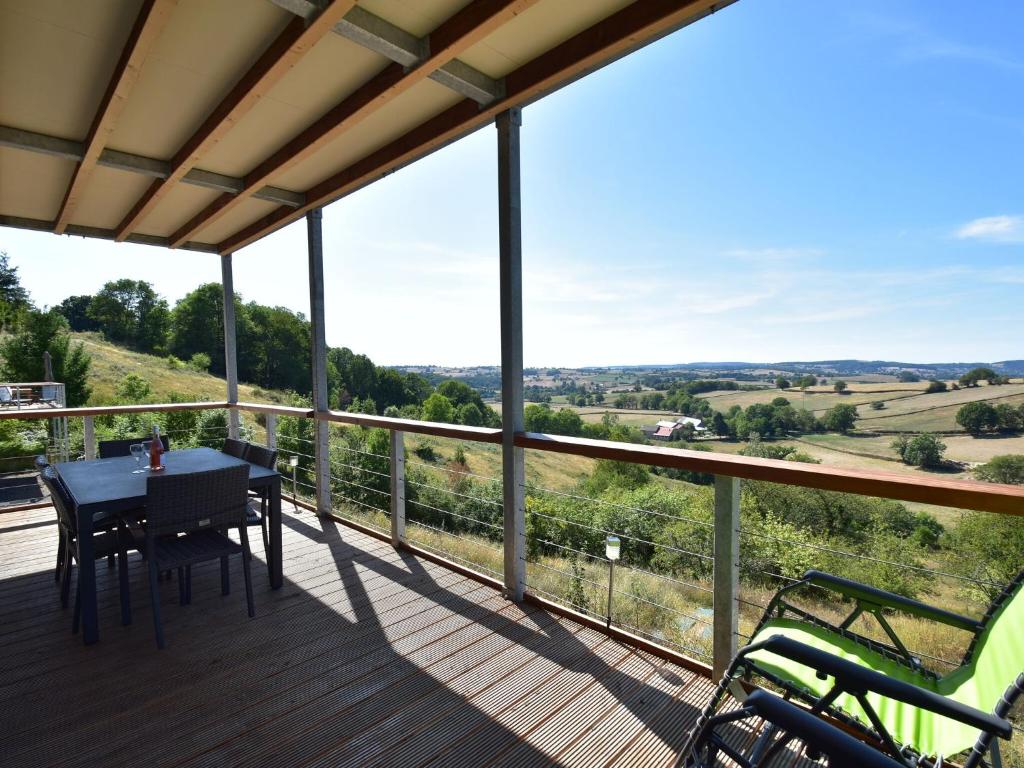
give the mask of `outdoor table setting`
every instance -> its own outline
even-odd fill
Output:
[[[133,450],[132,455],[83,461],[62,462],[55,465],[57,473],[63,481],[73,501],[77,517],[79,557],[79,583],[83,640],[88,645],[99,640],[95,562],[92,549],[94,524],[108,517],[135,510],[144,510],[147,497],[147,478],[156,471],[161,475],[177,475],[221,469],[241,465],[249,466],[249,490],[265,489],[268,493],[269,546],[266,556],[271,589],[279,589],[282,584],[281,478],[278,472],[210,448],[203,447],[162,452],[163,467],[157,471],[142,467],[145,453]]]

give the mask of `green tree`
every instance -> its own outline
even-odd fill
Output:
[[[930,380],[925,391],[926,394],[943,392],[947,391],[947,385],[945,382],[936,380]]]
[[[19,326],[31,306],[28,293],[21,284],[18,274],[18,268],[10,265],[8,254],[0,250],[0,330],[13,331]]]
[[[84,332],[100,330],[97,324],[88,314],[88,309],[93,297],[89,295],[76,295],[68,297],[56,306],[55,310],[62,314],[68,322],[70,329],[76,332]]]
[[[88,383],[91,360],[81,343],[72,344],[66,320],[56,311],[41,312],[32,310],[26,313],[21,329],[17,333],[0,343],[0,355],[3,359],[2,374],[9,381],[44,381],[43,352],[50,352],[54,377],[58,381],[64,383],[68,407],[78,407],[86,404],[91,393]]]
[[[775,380],[775,387],[779,389],[786,389],[791,386],[791,382],[787,379],[782,376],[778,376]]]
[[[804,389],[814,386],[818,383],[816,375],[806,374],[796,379],[793,383],[797,388]]]
[[[481,426],[483,417],[479,409],[473,402],[465,403],[457,407],[457,419],[458,423],[470,426]]]
[[[976,477],[987,482],[1010,484],[1024,484],[1024,455],[1007,454],[994,457],[974,471]]]
[[[826,430],[845,433],[852,429],[855,424],[857,417],[857,411],[855,406],[844,403],[835,406],[827,410],[823,416],[822,423]]]
[[[972,387],[978,386],[979,382],[983,380],[991,384],[998,383],[1000,376],[993,369],[986,367],[979,367],[971,370],[960,377],[959,382],[961,386]]]
[[[847,391],[848,387],[847,383],[842,380],[838,380],[834,382],[833,387],[834,391],[839,394],[842,394]]]
[[[1010,433],[1019,431],[1022,427],[1022,416],[1020,411],[1014,406],[1005,403],[1001,403],[994,406],[997,429],[1001,432],[1005,432]]]
[[[134,373],[128,373],[118,384],[115,391],[119,400],[126,404],[138,404],[146,402],[148,398],[152,395],[152,386],[148,380]]]
[[[208,283],[199,286],[178,301],[171,314],[170,351],[179,358],[188,360],[197,352],[207,353],[211,360],[211,372],[219,376],[224,376],[223,292],[220,283]],[[236,300],[236,318],[243,313],[241,302]]]
[[[160,352],[166,348],[170,317],[167,302],[156,293],[151,284],[126,278],[106,283],[92,299],[87,309],[87,314],[96,324],[105,337],[114,342],[128,345],[145,352]]]
[[[454,407],[449,399],[436,391],[428,397],[424,402],[422,408],[422,418],[424,421],[440,423],[451,423],[454,421],[455,411]]]
[[[941,467],[946,446],[938,437],[929,433],[923,433],[912,437],[901,435],[891,445],[905,464],[927,468]]]
[[[212,362],[210,356],[204,352],[196,352],[191,357],[188,362],[189,367],[198,372],[205,372],[209,371]]]
[[[990,403],[983,401],[974,401],[966,404],[959,409],[955,417],[956,423],[963,427],[966,431],[975,436],[987,430],[996,428],[999,422],[996,410]]]

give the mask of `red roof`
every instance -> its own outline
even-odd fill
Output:
[[[673,430],[667,427],[660,427],[654,432],[654,436],[671,437]]]

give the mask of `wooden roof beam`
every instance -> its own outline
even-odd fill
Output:
[[[395,140],[306,191],[306,205],[296,209],[280,208],[248,225],[218,245],[222,253],[235,251],[298,219],[309,209],[324,206],[363,187],[491,122],[497,114],[512,107],[525,105],[632,51],[732,4],[736,0],[638,0],[566,41],[506,76],[506,97],[482,110],[476,102],[466,99],[434,117]]]
[[[477,0],[461,10],[430,34],[429,55],[411,70],[396,63],[389,66],[342,101],[284,145],[245,177],[245,190],[237,195],[223,195],[204,209],[170,237],[172,247],[194,238],[196,234],[236,208],[250,195],[246,190],[260,187],[278,175],[310,157],[329,143],[408,90],[519,13],[534,4],[538,0]]]
[[[430,48],[430,37],[419,38],[357,5],[333,28],[336,34],[380,54],[394,62],[406,67],[417,66],[428,57]],[[501,97],[503,84],[456,58],[431,73],[428,77],[465,97],[474,99],[483,106]],[[269,0],[275,5],[305,18],[309,18],[316,13],[317,5],[313,0]]]
[[[176,5],[177,0],[145,0],[115,68],[83,145],[83,152],[70,181],[54,225],[54,232],[60,234],[64,232],[83,195],[91,173],[116,125],[141,70],[142,65],[162,31]]]
[[[29,151],[79,162],[84,154],[83,143],[0,125],[0,146]],[[110,149],[104,149],[96,161],[97,165],[159,179],[167,178],[170,173],[170,162]],[[231,194],[238,194],[244,187],[243,179],[200,169],[194,167],[181,179],[182,183],[203,187]],[[254,198],[294,208],[303,204],[306,198],[300,193],[272,186],[266,186],[253,193]]]
[[[44,220],[0,214],[0,227],[11,227],[36,231],[53,232],[54,222]],[[73,224],[68,224],[63,234],[70,236],[78,236],[109,240],[114,240],[114,230],[110,229]],[[166,248],[170,245],[166,237],[133,233],[127,238],[125,242]],[[208,253],[219,253],[217,246],[206,243],[190,242],[181,246],[183,249]]]
[[[172,159],[168,176],[154,181],[147,191],[136,203],[115,230],[115,240],[124,241],[166,195],[228,132],[240,120],[312,49],[355,4],[355,0],[331,0],[320,14],[307,24],[301,19],[295,18],[265,51]]]

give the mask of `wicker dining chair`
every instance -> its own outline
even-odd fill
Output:
[[[220,559],[222,595],[229,594],[228,556],[241,554],[245,582],[248,614],[251,619],[255,614],[251,575],[251,554],[245,522],[248,493],[248,467],[240,465],[221,469],[179,475],[151,476],[147,478],[146,520],[141,526],[143,555],[148,563],[148,574],[157,646],[162,649],[166,646],[160,612],[158,572],[179,568],[179,596],[183,605],[191,602],[191,565]],[[240,531],[240,543],[236,543],[221,531],[238,526]]]
[[[55,575],[55,582],[59,583],[61,579],[64,561],[66,544],[65,537],[64,528],[60,523],[60,518],[58,514],[58,545],[54,575]],[[45,455],[37,455],[34,460],[34,465],[37,472],[39,481],[43,488],[48,491],[48,487],[43,478],[43,473],[50,465]]]
[[[137,438],[100,441],[98,445],[100,459],[119,457],[130,456],[130,445],[137,444],[151,440],[151,436]],[[170,442],[167,435],[161,435],[160,437],[164,452],[170,451]]]
[[[73,567],[76,561],[80,562],[77,520],[73,501],[64,484],[52,466],[47,466],[40,475],[51,497],[51,502],[56,510],[64,553],[62,562],[61,599],[62,607],[67,607]],[[93,532],[94,559],[100,559],[116,556],[119,568],[119,585],[122,619],[122,624],[127,625],[131,623],[130,593],[127,568],[127,553],[130,548],[135,548],[128,532],[118,521],[114,521],[115,527],[104,527]],[[79,589],[76,585],[72,631],[77,634],[80,624],[81,610]]]
[[[226,454],[241,459],[245,459],[245,454],[249,444],[244,441],[229,437],[225,439],[221,451]]]
[[[266,487],[250,491],[251,496],[258,499],[260,503],[258,512],[251,508],[247,511],[246,523],[251,526],[261,525],[264,551],[269,551],[268,509],[269,499],[269,491]],[[276,449],[272,449],[246,442],[246,450],[243,458],[253,464],[270,469],[276,468],[278,453]]]

